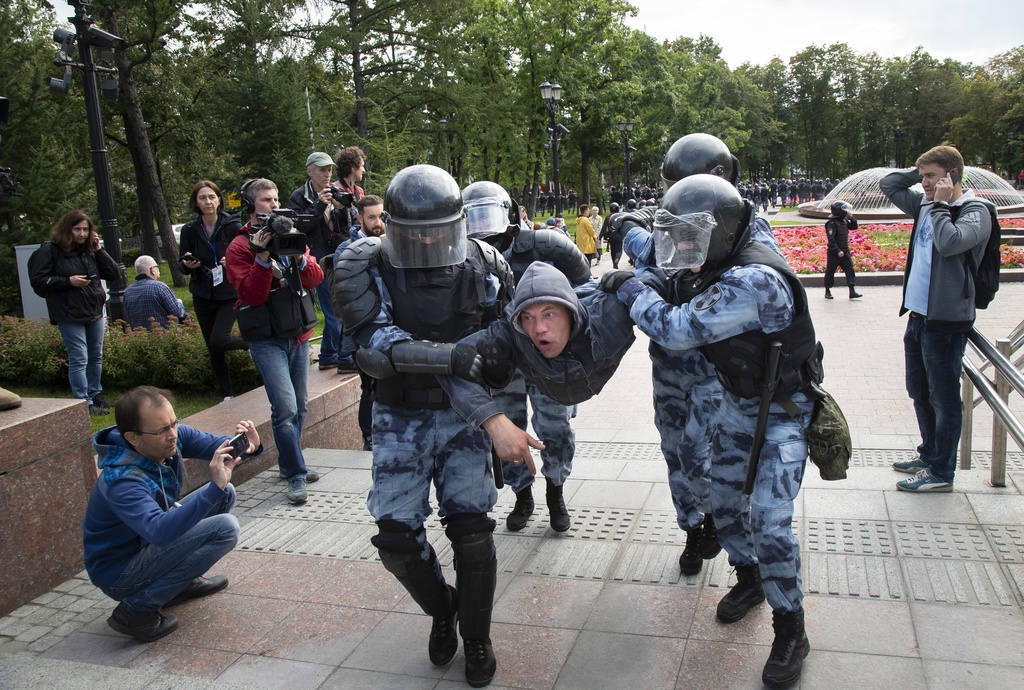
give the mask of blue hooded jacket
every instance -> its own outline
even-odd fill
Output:
[[[132,557],[147,545],[166,546],[180,538],[203,519],[217,503],[224,500],[226,491],[212,482],[201,488],[195,498],[179,506],[176,502],[184,482],[183,456],[210,460],[217,448],[230,437],[209,434],[181,424],[178,428],[177,452],[163,463],[155,462],[132,449],[116,427],[105,428],[94,435],[93,441],[101,473],[91,493],[82,526],[83,532],[85,566],[92,582],[102,589],[114,584]],[[252,456],[262,452],[262,444]]]

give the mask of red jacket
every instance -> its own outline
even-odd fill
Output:
[[[251,230],[251,222],[241,227],[225,252],[226,262],[226,277],[239,295],[235,307],[242,303],[252,306],[263,304],[268,298],[271,290],[280,288],[282,282],[273,276],[271,269],[260,264],[250,246],[248,238]],[[313,290],[322,282],[324,275],[319,265],[311,256],[307,247],[305,254],[305,266],[300,271],[301,285],[308,290]],[[313,335],[311,329],[304,332],[297,338],[298,342],[305,342]]]

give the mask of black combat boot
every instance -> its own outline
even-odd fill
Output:
[[[681,573],[688,576],[698,574],[702,568],[703,562],[700,552],[700,546],[702,541],[703,529],[703,524],[695,528],[686,531],[686,544],[682,553],[679,559],[679,564]]]
[[[833,296],[830,288],[825,288],[825,299],[829,299],[829,300],[833,299]]]
[[[703,528],[703,532],[700,544],[700,555],[703,559],[708,560],[715,558],[722,550],[719,541],[716,527],[711,513],[706,513],[704,517]]]
[[[717,609],[717,619],[724,623],[732,623],[741,620],[752,607],[763,602],[765,598],[758,565],[736,566],[737,582],[719,603]]]
[[[777,610],[773,612],[773,625],[775,636],[770,655],[762,673],[762,682],[769,687],[786,687],[795,683],[800,679],[803,661],[809,652],[809,641],[805,631],[803,610],[792,612]]]
[[[549,512],[550,527],[557,532],[564,532],[568,530],[571,524],[570,517],[563,499],[563,485],[553,485],[550,479],[546,479],[547,484],[546,493],[546,501]]]
[[[454,657],[458,649],[457,622],[457,606],[458,596],[455,589],[445,583],[435,552],[431,546],[429,561],[424,561],[416,554],[405,554],[379,550],[379,554],[386,569],[394,575],[424,612],[434,618],[428,642],[428,654],[432,664],[440,666],[448,664]]]
[[[535,504],[532,492],[532,486],[529,486],[516,493],[516,500],[514,508],[507,517],[506,522],[506,526],[509,531],[516,532],[522,530],[533,513],[535,508]]]
[[[492,533],[482,532],[458,537],[453,542],[458,589],[459,631],[463,641],[466,681],[472,687],[483,687],[490,683],[496,671],[496,663],[489,635],[496,579],[497,562]]]
[[[854,299],[862,297],[861,293],[857,293],[854,285],[849,285],[849,298]]]

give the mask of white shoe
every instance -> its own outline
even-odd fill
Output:
[[[227,396],[223,398],[223,402],[226,402],[232,400],[232,396]]]

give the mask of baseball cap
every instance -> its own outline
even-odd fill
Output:
[[[313,152],[307,157],[306,166],[314,165],[318,167],[334,165],[334,162],[328,154],[323,152]]]

